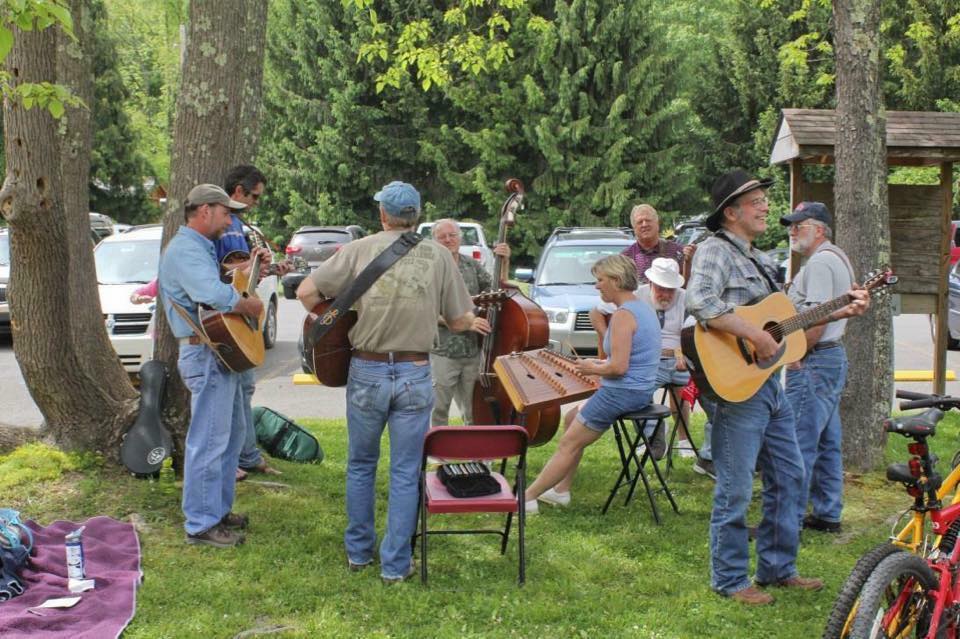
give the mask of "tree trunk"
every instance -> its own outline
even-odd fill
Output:
[[[858,274],[862,275],[891,260],[890,247],[884,112],[881,100],[880,65],[880,0],[834,0],[834,25],[837,80],[835,203],[839,244],[846,250]],[[889,299],[881,298],[873,301],[870,311],[863,317],[851,321],[845,340],[849,362],[848,382],[842,397],[841,416],[844,428],[843,447],[845,466],[860,472],[875,467],[881,460],[885,435],[877,425],[889,412],[892,394],[892,317]]]
[[[200,183],[222,184],[228,170],[239,161],[251,162],[257,137],[254,130],[258,119],[262,80],[264,25],[248,25],[248,16],[266,16],[266,0],[237,0],[227,3],[194,1],[190,3],[187,36],[174,128],[168,207],[164,223],[163,247],[183,222],[183,204],[189,189]],[[177,373],[178,346],[162,313],[157,314],[158,339],[156,357],[166,362],[173,374],[167,388],[165,419],[176,441],[175,466],[182,469],[184,442],[189,421],[189,395]],[[247,29],[260,33],[258,42],[246,42]],[[238,157],[238,149],[249,155]]]
[[[91,143],[89,113],[71,108],[61,122],[55,121],[46,109],[27,108],[8,99],[4,101],[4,142],[7,172],[0,203],[11,232],[11,276],[9,296],[15,354],[29,391],[43,416],[46,433],[61,447],[102,451],[110,461],[118,458],[120,436],[134,416],[136,395],[108,340],[100,308],[90,238],[87,197],[87,176]],[[14,31],[15,43],[6,63],[13,84],[55,82],[58,60],[65,75],[60,80],[91,103],[89,56],[82,49],[88,17],[83,13],[74,17],[79,45],[64,46],[56,57],[58,34],[52,27],[41,31]],[[73,0],[71,9],[86,9],[84,2]],[[58,130],[66,132],[58,140]]]

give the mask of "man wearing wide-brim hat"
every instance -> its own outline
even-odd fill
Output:
[[[819,590],[824,584],[818,579],[800,577],[795,563],[799,544],[800,500],[804,469],[796,437],[793,413],[777,375],[771,375],[752,397],[739,403],[718,399],[712,415],[712,454],[717,477],[710,529],[711,585],[716,592],[748,605],[770,604],[774,597],[757,586],[778,586],[802,590]],[[759,359],[773,358],[779,346],[770,334],[733,313],[734,307],[750,304],[776,291],[774,262],[751,244],[766,230],[769,204],[765,193],[772,180],[755,178],[740,169],[721,176],[710,189],[714,208],[705,225],[716,234],[701,243],[694,257],[687,293],[687,309],[705,329],[725,331],[745,340]],[[763,513],[756,537],[757,566],[754,583],[749,578],[749,554],[746,515],[752,496],[753,472],[758,465],[763,479]],[[830,320],[864,313],[868,305],[866,292],[852,290],[853,302],[834,313]]]

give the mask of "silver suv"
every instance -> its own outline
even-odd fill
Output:
[[[554,230],[547,242],[531,280],[530,296],[546,313],[549,323],[549,338],[551,347],[566,354],[596,355],[598,351],[597,335],[590,323],[588,312],[601,300],[591,270],[593,264],[600,259],[620,253],[636,240],[630,228],[578,228],[562,227]]]

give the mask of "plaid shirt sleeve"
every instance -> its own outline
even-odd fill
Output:
[[[711,238],[700,245],[694,254],[690,280],[686,292],[686,311],[702,323],[731,311],[735,306],[724,299],[724,295],[730,275],[735,266],[731,253],[722,240]]]

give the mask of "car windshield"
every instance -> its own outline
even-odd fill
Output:
[[[461,235],[461,245],[478,245],[481,243],[479,239],[477,229],[473,227],[460,227]],[[422,228],[422,235],[428,239],[432,238],[432,231],[433,225]]]
[[[705,226],[689,226],[681,230],[675,235],[674,240],[680,244],[685,245],[689,244],[708,232]]]
[[[10,265],[10,258],[9,235],[5,234],[0,236],[0,265]]]
[[[542,261],[543,266],[537,278],[537,285],[543,286],[567,284],[571,285],[594,284],[596,280],[591,271],[592,266],[599,260],[608,256],[620,254],[624,249],[623,243],[614,245],[564,246],[551,248]]]
[[[148,283],[157,276],[160,248],[160,240],[143,240],[139,241],[113,242],[100,242],[94,252],[98,284],[123,284]]]
[[[316,244],[345,243],[351,239],[349,233],[338,231],[309,231],[295,234],[292,240],[293,245]]]

